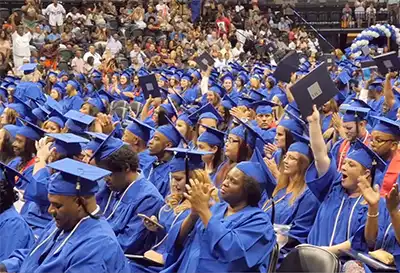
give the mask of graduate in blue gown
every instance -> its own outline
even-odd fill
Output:
[[[64,114],[71,110],[74,110],[79,111],[81,107],[84,102],[82,98],[79,96],[78,89],[79,87],[77,82],[75,81],[70,80],[67,85],[66,88],[66,95],[60,102],[61,107]]]
[[[191,180],[188,192],[185,196],[191,202],[191,213],[182,221],[171,228],[167,239],[168,253],[163,273],[172,272],[183,272],[187,273],[202,272],[266,272],[270,259],[271,252],[276,243],[275,236],[269,217],[258,208],[261,192],[259,185],[264,179],[259,164],[252,162],[241,162],[229,172],[221,187],[219,194],[225,202],[216,204],[209,209],[209,202],[212,190],[197,180]]]
[[[169,123],[168,125],[164,125],[157,128],[152,138],[149,140],[148,145],[149,152],[151,156],[156,156],[157,160],[153,162],[149,174],[148,179],[157,189],[164,198],[169,194],[169,190],[170,176],[168,171],[169,169],[169,164],[172,157],[172,153],[167,151],[166,148],[170,148],[178,146],[181,140],[181,135],[177,129]]]
[[[171,181],[171,194],[165,200],[166,204],[161,209],[157,217],[151,216],[152,221],[144,219],[144,224],[150,231],[157,232],[158,240],[151,250],[145,253],[144,258],[139,259],[135,259],[130,263],[131,267],[131,272],[160,272],[166,258],[167,239],[169,231],[174,225],[185,219],[190,212],[190,202],[182,195],[187,192],[185,186],[188,182],[189,178],[193,179],[204,180],[204,183],[212,187],[211,181],[207,179],[207,175],[203,169],[203,164],[201,158],[208,152],[203,152],[195,150],[191,150],[182,148],[172,148],[171,150],[175,152],[175,156],[170,163]],[[220,201],[215,190],[212,196],[213,201]],[[158,258],[159,265],[152,265],[149,260],[154,262],[157,258]],[[151,222],[160,223],[162,228]],[[190,177],[187,178],[187,173]]]
[[[300,141],[300,136],[298,141],[290,145],[284,161],[282,171],[276,180],[270,172],[261,155],[258,149],[255,150],[252,161],[259,162],[266,175],[265,189],[267,194],[267,199],[261,201],[260,206],[271,218],[274,213],[273,223],[291,226],[288,234],[289,238],[287,243],[281,251],[282,255],[288,252],[298,244],[306,243],[308,235],[314,222],[320,203],[308,188],[304,180],[305,173],[312,160],[312,156],[306,139]],[[274,210],[272,207],[274,201]]]
[[[396,236],[400,235],[400,230],[398,230],[397,235],[395,228],[399,229],[397,222],[400,221],[398,192],[398,185],[395,185],[386,197],[386,202],[380,197],[379,188],[377,184],[372,188],[370,184],[363,176],[359,184],[364,197],[368,203],[368,217],[365,225],[361,226],[352,239],[351,244],[352,249],[361,252],[374,258],[374,257],[378,256],[388,261],[392,261],[392,264],[385,262],[384,263],[388,265],[396,264],[398,271],[400,268],[400,245],[396,238]],[[371,270],[368,266],[368,264],[362,264],[366,272],[371,272]],[[345,268],[351,264],[351,262],[345,263]]]
[[[200,95],[200,91],[198,87],[197,86],[193,87],[191,85],[192,78],[191,75],[187,74],[184,74],[181,78],[180,82],[181,84],[182,90],[180,91],[180,95],[184,98],[187,103],[192,104],[193,104]]]
[[[376,111],[380,116],[382,112],[382,107],[385,100],[383,94],[383,85],[384,79],[379,77],[378,77],[373,82],[368,85],[368,100],[367,102],[370,107]]]
[[[205,169],[210,177],[211,181],[215,184],[217,170],[223,161],[224,147],[226,134],[223,132],[213,128],[206,126],[205,125],[206,131],[201,134],[197,140],[197,146],[198,150],[207,152],[211,152],[213,154],[203,156],[202,159],[205,164]]]
[[[15,186],[20,190],[24,190],[27,186],[28,181],[32,178],[33,169],[35,161],[35,158],[32,158],[32,154],[36,153],[35,142],[39,140],[44,136],[45,132],[37,126],[25,120],[20,119],[24,124],[24,126],[20,126],[16,133],[16,138],[13,144],[15,154],[21,158],[21,160],[16,158],[15,161],[19,161],[18,165],[15,168],[27,179],[15,179]],[[8,165],[10,166],[14,166],[16,165],[14,161],[10,161]]]
[[[136,119],[132,119],[132,123],[125,128],[122,140],[130,145],[133,151],[137,153],[139,160],[139,166],[142,173],[144,177],[148,177],[151,167],[152,163],[156,160],[157,157],[151,156],[147,148],[147,143],[149,140],[154,129],[150,126],[143,122]]]
[[[365,145],[362,142],[358,141],[359,148],[349,153],[345,159],[340,172],[337,171],[335,160],[329,157],[327,150],[321,131],[319,113],[314,105],[313,114],[307,118],[310,125],[310,141],[315,160],[306,173],[306,182],[310,190],[321,203],[313,226],[308,237],[308,243],[313,245],[325,247],[333,253],[339,254],[341,250],[346,250],[350,249],[350,240],[354,235],[358,228],[366,222],[368,207],[364,199],[358,186],[358,179],[362,176],[373,176],[373,168],[385,169],[385,163]]]
[[[222,74],[221,80],[226,91],[226,95],[230,97],[230,99],[237,103],[238,101],[239,95],[238,91],[234,88],[234,79],[233,75],[229,72],[228,72],[223,75]]]
[[[126,254],[142,254],[152,246],[156,240],[156,236],[147,230],[138,214],[150,215],[156,215],[164,203],[162,197],[154,186],[138,171],[138,157],[131,147],[125,144],[120,140],[110,136],[99,146],[93,156],[97,165],[112,172],[112,175],[100,189],[96,196],[97,201],[102,211],[104,216],[112,228],[122,248]]]
[[[30,248],[34,243],[34,237],[30,228],[21,216],[17,212],[13,205],[17,198],[12,185],[16,175],[20,175],[17,171],[0,162],[0,168],[5,172],[5,176],[0,180],[0,232],[1,236],[0,257],[0,261],[6,259],[15,250],[23,248]]]
[[[342,118],[344,131],[346,135],[346,139],[339,139],[331,148],[330,152],[337,165],[337,169],[340,170],[340,169],[347,154],[348,154],[355,149],[356,138],[357,139],[361,140],[364,144],[368,145],[370,140],[370,135],[367,129],[367,121],[368,115],[371,109],[364,107],[357,101],[352,101],[349,106],[345,108],[345,113]]]
[[[65,134],[47,134],[46,136],[53,141],[41,146],[37,153],[37,159],[34,166],[32,176],[27,185],[24,195],[25,203],[21,210],[21,214],[32,229],[36,238],[37,238],[46,227],[52,219],[51,215],[48,212],[48,208],[50,204],[47,197],[48,194],[47,189],[48,180],[51,175],[51,170],[47,168],[47,164],[67,157],[72,158],[81,154],[81,143],[90,142],[86,139],[69,133]]]
[[[48,187],[50,205],[49,212],[56,218],[46,228],[36,243],[30,248],[17,250],[7,259],[0,262],[0,271],[11,272],[127,272],[127,264],[122,250],[110,226],[100,214],[100,210],[95,201],[94,194],[98,191],[97,180],[110,174],[110,172],[79,162],[69,159],[64,159],[48,165],[57,172],[50,179]]]

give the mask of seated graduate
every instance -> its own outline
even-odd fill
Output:
[[[156,159],[155,157],[150,155],[147,148],[147,144],[151,136],[151,132],[155,129],[143,122],[136,119],[132,119],[132,123],[125,128],[122,140],[130,145],[133,151],[138,154],[139,162],[140,169],[146,178],[148,177],[151,165]]]
[[[13,189],[13,185],[15,177],[20,175],[17,171],[0,162],[0,168],[5,174],[0,183],[0,231],[1,237],[0,260],[6,259],[15,250],[23,248],[30,248],[34,243],[34,237],[32,232],[28,225],[16,210],[13,205],[18,199],[18,195]]]
[[[81,107],[84,102],[82,98],[80,96],[78,91],[79,85],[79,83],[73,80],[69,80],[67,83],[66,90],[66,96],[60,101],[60,105],[64,114],[71,110],[74,110],[79,111]]]
[[[169,124],[158,127],[154,133],[153,137],[148,141],[148,147],[150,155],[157,157],[157,160],[153,162],[149,174],[148,180],[154,184],[157,189],[164,198],[169,194],[169,185],[170,179],[169,172],[169,163],[173,156],[171,152],[170,152],[165,149],[170,148],[177,147],[181,140],[181,135],[174,125]]]
[[[152,246],[156,240],[156,236],[146,229],[141,219],[137,214],[143,214],[148,216],[157,215],[164,203],[162,197],[154,186],[138,171],[139,165],[137,154],[133,151],[131,147],[120,140],[115,138],[111,135],[102,142],[92,156],[95,160],[96,165],[112,172],[111,176],[106,179],[106,183],[101,187],[96,197],[98,203],[106,219],[111,226],[122,248],[126,254],[142,254]]]
[[[257,148],[254,155],[257,159],[263,169],[268,174],[265,187],[268,199],[261,202],[260,207],[271,217],[275,217],[271,220],[274,224],[291,225],[288,235],[288,240],[281,252],[286,253],[295,246],[302,243],[306,243],[308,235],[314,222],[320,203],[318,200],[308,188],[305,182],[305,173],[313,159],[312,153],[308,145],[309,141],[307,137],[300,136],[296,136],[296,141],[290,145],[283,162],[283,167],[281,172],[277,179],[274,178]],[[278,242],[287,240],[278,235]]]
[[[211,152],[211,154],[207,154],[202,157],[202,159],[205,164],[205,169],[209,176],[212,182],[215,183],[216,174],[217,170],[223,161],[224,150],[225,140],[226,134],[223,132],[213,128],[203,125],[207,130],[201,134],[197,140],[197,146],[199,150],[207,152]]]
[[[122,250],[110,226],[101,215],[94,196],[98,189],[96,181],[110,174],[108,171],[70,159],[65,159],[49,164],[49,167],[57,171],[49,180],[48,188],[50,205],[49,212],[55,218],[46,228],[36,243],[30,248],[16,250],[8,259],[1,261],[0,266],[0,272],[128,272],[126,268],[127,264]]]
[[[14,166],[14,168],[27,178],[27,180],[17,179],[15,185],[19,190],[24,191],[27,185],[27,181],[31,179],[35,161],[36,160],[34,156],[36,153],[35,141],[37,141],[44,136],[45,132],[41,129],[35,125],[25,120],[21,120],[26,125],[20,127],[17,131],[15,140],[12,145],[17,158],[9,162],[8,166]]]
[[[204,165],[201,159],[206,153],[201,151],[177,148],[170,149],[176,153],[170,164],[171,182],[170,186],[171,192],[165,199],[165,204],[160,210],[158,217],[152,214],[151,219],[144,219],[145,226],[152,232],[157,232],[158,242],[153,246],[151,250],[145,253],[143,259],[136,259],[131,262],[131,272],[160,272],[163,268],[166,256],[166,244],[168,233],[172,226],[189,216],[191,204],[184,196],[187,191],[186,187],[189,183],[189,179],[197,179],[212,187],[212,184],[207,174],[204,170]],[[219,201],[216,189],[212,194],[212,201]]]
[[[64,134],[48,134],[38,142],[38,149],[32,174],[32,177],[26,187],[24,194],[24,198],[26,201],[21,211],[22,216],[32,229],[36,237],[38,237],[52,219],[51,215],[48,212],[48,208],[50,204],[47,197],[48,194],[46,189],[49,177],[51,176],[51,170],[45,166],[51,163],[66,158],[77,159],[75,158],[81,154],[81,143],[85,143],[89,140],[69,133]]]
[[[392,189],[386,196],[386,202],[382,201],[378,184],[372,187],[368,180],[364,177],[359,177],[359,186],[365,199],[368,203],[368,216],[365,225],[361,226],[352,239],[351,242],[352,249],[369,254],[372,258],[381,262],[387,265],[396,265],[398,270],[400,267],[400,248],[399,241],[400,229],[398,229],[399,213],[399,204],[398,185],[395,185]],[[344,263],[343,272],[354,272],[355,269],[358,272],[372,272],[367,263],[352,261]]]
[[[238,164],[230,170],[222,184],[219,194],[224,202],[218,203],[210,208],[209,203],[213,189],[202,181],[190,180],[190,185],[184,196],[191,204],[191,212],[183,221],[172,226],[167,239],[168,253],[163,273],[172,272],[184,272],[188,273],[201,272],[266,272],[269,262],[271,253],[276,243],[275,234],[268,215],[258,208],[258,203],[261,197],[260,185],[266,179],[258,163],[245,161]]]
[[[315,160],[306,173],[306,182],[310,190],[318,199],[321,203],[313,226],[308,237],[308,243],[317,246],[325,247],[334,254],[339,254],[341,250],[350,250],[350,240],[354,235],[360,226],[365,224],[368,207],[361,193],[358,178],[365,175],[371,183],[376,168],[382,170],[386,167],[382,159],[374,153],[366,146],[362,142],[358,140],[359,149],[354,145],[354,151],[350,152],[343,161],[340,174],[337,170],[336,162],[328,154],[325,142],[324,141],[320,124],[320,115],[315,106],[314,106],[312,115],[307,118],[310,126],[310,141]]]
[[[342,119],[342,124],[341,126],[346,137],[341,139],[334,143],[331,149],[332,158],[336,161],[337,168],[340,172],[340,170],[345,158],[349,153],[355,149],[354,145],[355,145],[357,139],[361,140],[364,144],[369,145],[370,139],[371,137],[367,129],[367,122],[368,114],[371,109],[370,108],[366,108],[364,104],[357,101],[352,101],[346,111],[346,112]]]

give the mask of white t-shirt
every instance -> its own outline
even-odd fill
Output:
[[[32,38],[32,33],[28,32],[21,36],[15,31],[12,35],[13,47],[13,53],[15,56],[24,57],[30,57],[31,55],[29,44]]]
[[[87,62],[88,57],[92,56],[94,59],[94,66],[96,67],[100,65],[101,63],[101,56],[96,52],[93,54],[89,52],[86,52],[83,57],[84,61]]]
[[[47,6],[47,7],[43,12],[44,15],[48,15],[49,17],[49,24],[52,26],[61,26],[63,23],[63,19],[66,12],[63,6],[59,4],[58,3],[55,7],[53,3]]]

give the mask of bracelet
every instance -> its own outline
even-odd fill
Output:
[[[367,211],[367,216],[371,218],[375,218],[379,216],[379,212],[376,212],[378,213],[374,215],[370,215]]]

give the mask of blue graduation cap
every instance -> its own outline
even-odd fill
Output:
[[[336,81],[339,81],[343,83],[343,84],[347,84],[350,80],[351,78],[347,72],[348,71],[344,70],[337,76]]]
[[[186,101],[178,92],[174,91],[174,94],[171,94],[167,96],[178,105],[182,105],[187,103]]]
[[[95,119],[95,118],[89,115],[84,114],[75,110],[70,110],[63,116],[68,119],[65,125],[71,132],[81,134],[85,131],[86,131],[88,127]]]
[[[47,121],[50,121],[56,124],[61,128],[64,128],[65,124],[65,120],[66,120],[63,115],[64,114],[57,112],[59,111],[53,110],[52,110],[49,115],[49,119],[48,117]]]
[[[399,121],[395,121],[385,117],[377,116],[372,116],[370,117],[378,121],[374,127],[373,126],[373,131],[377,131],[392,135],[398,137],[400,136],[400,123]]]
[[[226,79],[227,80],[233,81],[234,80],[234,76],[229,72],[225,73],[225,74],[221,76],[221,80],[223,83]]]
[[[343,122],[355,122],[363,120],[366,120],[370,111],[370,108],[359,107],[351,105],[344,105],[342,104],[339,109],[345,113],[343,116]]]
[[[126,130],[130,131],[133,134],[141,139],[145,142],[147,143],[149,140],[151,136],[151,132],[156,130],[147,124],[134,118],[132,120],[132,123],[127,126]]]
[[[0,161],[0,168],[2,171],[6,180],[10,185],[14,186],[15,182],[15,178],[17,177],[24,180],[29,183],[30,181],[24,176],[16,170],[14,168],[10,167],[7,165]]]
[[[183,74],[181,78],[181,80],[186,80],[190,82],[192,81],[192,77],[191,74],[185,73],[187,74]]]
[[[90,196],[95,194],[98,190],[98,186],[97,181],[111,174],[111,172],[94,166],[77,161],[67,158],[51,163],[47,166],[59,172],[51,176],[48,185],[48,193],[53,195],[72,196]]]
[[[173,173],[187,170],[189,171],[197,169],[201,169],[205,166],[202,160],[202,156],[209,154],[211,154],[211,152],[207,152],[182,148],[167,148],[166,150],[174,153],[174,157],[171,161],[169,165],[170,169],[170,172]]]
[[[110,102],[114,101],[114,97],[109,93],[102,89],[98,91],[98,93],[102,100],[104,100],[108,102],[108,103],[112,103]]]
[[[309,158],[313,155],[312,154],[309,144],[310,144],[310,139],[306,136],[301,135],[294,132],[292,132],[293,136],[294,136],[295,142],[290,145],[288,149],[288,151],[297,152]]]
[[[93,152],[97,150],[100,145],[109,135],[107,135],[103,133],[92,132],[86,131],[85,133],[91,137],[91,140],[82,147],[82,150],[88,150],[93,151]]]
[[[382,158],[372,150],[368,147],[361,141],[358,138],[356,141],[355,149],[347,155],[347,158],[355,161],[359,163],[364,167],[367,169],[371,170],[374,168],[376,168],[383,172],[386,168],[386,164]],[[374,176],[375,175],[370,176],[373,178]]]
[[[185,112],[184,112],[178,116],[177,120],[181,120],[185,122],[188,126],[193,126],[193,124],[191,120],[189,118],[189,113]]]
[[[69,85],[73,87],[74,89],[78,90],[79,88],[79,83],[77,81],[73,80],[69,80],[67,83],[67,85]]]
[[[165,103],[160,105],[160,108],[164,109],[166,114],[168,118],[172,118],[173,116],[177,116],[177,114],[176,110],[172,104],[173,103]]]
[[[44,132],[42,129],[30,122],[20,118],[17,118],[26,126],[22,126],[18,128],[17,134],[25,137],[32,140],[37,141],[41,139],[45,134],[45,130]]]
[[[302,135],[304,131],[304,122],[297,118],[292,118],[292,117],[289,113],[288,116],[284,116],[279,123],[279,126],[282,126],[292,133],[294,132],[298,134],[298,135]]]
[[[91,74],[90,73],[90,78],[96,79],[100,79],[102,78],[102,74],[101,72],[97,70],[93,70]]]
[[[237,164],[236,167],[238,169],[245,174],[245,175],[250,177],[257,181],[260,185],[265,185],[267,178],[266,174],[262,168],[261,164],[257,162],[251,161],[244,161]]]
[[[94,92],[94,96],[88,99],[87,103],[88,103],[93,106],[97,108],[100,112],[105,112],[106,110],[106,108],[100,96],[97,92]]]
[[[256,99],[254,99],[248,95],[246,94],[241,94],[238,99],[237,107],[238,106],[244,106],[249,107],[250,105],[256,101]]]
[[[223,107],[230,110],[231,109],[238,106],[237,104],[229,95],[225,94],[226,95],[222,98],[222,102],[221,103]]]
[[[279,105],[269,100],[260,100],[251,104],[250,107],[256,110],[256,114],[271,114],[273,111],[272,107],[275,107]]]
[[[30,74],[34,72],[37,66],[37,63],[27,63],[29,64],[25,64],[20,67],[20,70],[24,72],[25,75]]]
[[[58,73],[58,78],[60,79],[65,76],[68,76],[67,72],[66,72],[63,70]]]
[[[221,122],[224,120],[223,119],[218,112],[211,103],[208,103],[189,116],[189,119],[193,122],[191,123],[195,124],[202,119],[205,118],[213,119],[217,121],[217,123]]]
[[[226,95],[226,90],[221,86],[217,84],[212,85],[209,89],[209,91],[211,91],[219,95],[220,98],[224,97],[225,93]]]
[[[58,75],[58,73],[54,71],[49,71],[48,74],[49,78],[51,76],[57,77]]]
[[[63,133],[61,134],[47,134],[47,135],[55,140],[51,147],[52,148],[56,148],[56,152],[63,155],[67,156],[71,156],[78,155],[80,154],[82,150],[81,148],[81,144],[90,142],[87,139],[70,133]]]
[[[96,161],[100,161],[105,159],[113,153],[119,150],[125,143],[120,139],[113,137],[116,131],[116,129],[114,129],[107,137],[98,147],[93,153],[89,161],[91,161],[95,157]]]
[[[193,69],[191,73],[191,76],[199,80],[202,78],[201,73],[197,70]]]
[[[164,125],[157,128],[156,131],[157,132],[163,135],[172,143],[173,147],[174,147],[178,146],[182,137],[182,136],[178,130],[177,131],[176,127],[170,124],[166,124],[168,125]]]
[[[208,126],[203,125],[204,128],[206,128],[206,131],[204,132],[198,137],[197,142],[203,142],[213,146],[223,147],[225,143],[225,141],[226,133],[218,130],[214,128],[212,128]]]
[[[266,142],[261,135],[260,132],[261,129],[257,127],[254,127],[244,122],[240,119],[234,119],[237,120],[240,124],[240,125],[232,129],[229,133],[237,136],[247,143],[253,150],[256,146],[256,142],[258,138],[259,139],[265,144],[266,144]]]
[[[20,127],[16,125],[10,124],[6,124],[8,125],[4,125],[2,129],[5,129],[10,135],[12,141],[12,143],[14,139],[15,140],[17,133]]]

